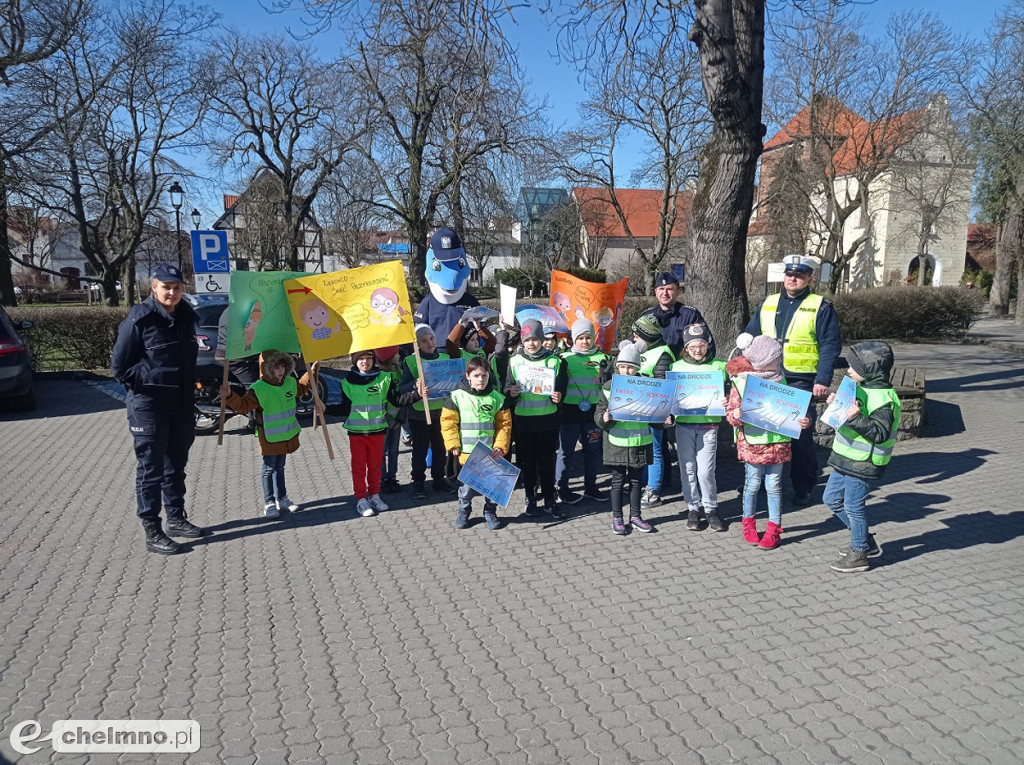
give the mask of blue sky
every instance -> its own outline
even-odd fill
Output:
[[[533,9],[521,8],[516,11],[517,25],[509,28],[508,36],[519,48],[520,60],[536,96],[547,98],[550,108],[548,118],[556,126],[570,126],[577,120],[577,106],[586,97],[576,72],[569,63],[556,63],[552,55],[555,47],[555,32],[547,28],[546,21]],[[992,19],[1005,2],[994,0],[930,0],[878,0],[874,2],[858,2],[859,10],[867,16],[870,25],[882,30],[890,14],[911,10],[924,10],[935,14],[955,30],[976,38],[983,38]],[[302,28],[295,13],[268,14],[257,0],[212,0],[207,3],[222,16],[222,24],[255,33],[280,32],[289,26]],[[197,206],[203,214],[204,224],[209,225],[222,210],[221,193],[236,193],[241,190],[231,179],[217,179],[192,193],[198,198],[185,204]],[[341,46],[340,36],[328,34],[316,41],[325,56],[335,54]],[[627,148],[626,155],[617,159],[620,166],[632,164],[637,150]],[[770,0],[769,7],[775,9],[785,8],[790,0]],[[202,174],[216,176],[218,171],[197,167]]]

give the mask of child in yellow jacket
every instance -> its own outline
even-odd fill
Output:
[[[490,381],[490,372],[486,359],[475,357],[467,361],[466,378],[460,386],[450,394],[444,405],[441,415],[441,427],[446,452],[458,456],[460,465],[464,464],[478,442],[490,449],[496,459],[508,454],[511,440],[511,414],[503,394],[495,390]],[[468,528],[472,500],[479,493],[464,483],[458,492],[458,506],[455,529]],[[488,529],[495,530],[501,526],[495,501],[484,498],[484,518]]]

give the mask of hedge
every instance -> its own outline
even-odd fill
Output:
[[[985,297],[982,291],[953,286],[943,287],[926,287],[898,286],[856,291],[832,297],[837,314],[844,342],[849,343],[869,339],[879,339],[909,341],[928,340],[963,340],[970,328],[984,310]]]
[[[33,327],[20,331],[29,347],[33,360],[33,368],[38,371],[61,371],[75,369],[109,369],[118,326],[128,313],[129,307],[82,306],[52,307],[22,306],[7,310],[15,323],[25,320],[33,321]]]

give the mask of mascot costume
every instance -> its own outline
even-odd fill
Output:
[[[426,277],[430,293],[421,301],[414,314],[416,324],[428,324],[435,333],[439,346],[443,348],[443,343],[466,310],[480,305],[479,301],[466,291],[471,269],[459,235],[451,228],[440,228],[432,235],[426,257]]]

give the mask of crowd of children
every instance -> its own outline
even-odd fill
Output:
[[[415,353],[401,358],[396,347],[353,353],[351,370],[341,381],[341,402],[328,410],[343,419],[349,437],[353,486],[358,514],[368,517],[388,509],[380,493],[399,491],[397,456],[402,422],[407,423],[412,443],[412,498],[425,499],[428,458],[433,491],[442,498],[454,494],[459,469],[479,443],[496,458],[507,456],[514,444],[527,515],[563,519],[562,505],[581,501],[610,502],[613,534],[655,530],[643,517],[643,510],[661,503],[666,431],[674,432],[688,529],[727,530],[718,510],[716,468],[720,415],[672,416],[654,424],[615,420],[608,409],[612,374],[664,378],[669,371],[720,370],[726,374],[725,420],[734,427],[738,459],[745,465],[741,523],[743,540],[764,550],[776,549],[782,538],[781,470],[791,458],[790,438],[749,425],[742,420],[743,391],[750,377],[783,384],[782,347],[773,337],[742,334],[728,363],[711,357],[709,331],[698,323],[685,328],[677,356],[663,341],[656,321],[642,315],[631,327],[633,340],[623,342],[614,358],[597,346],[594,325],[584,317],[571,324],[568,349],[560,350],[561,339],[534,320],[492,332],[471,319],[455,326],[440,353],[431,327],[419,324],[415,330],[419,359],[424,362],[461,356],[466,359],[465,378],[448,396],[434,396],[422,383]],[[847,422],[837,431],[829,463],[832,469],[822,500],[850,530],[850,543],[832,569],[843,572],[866,571],[881,549],[868,529],[865,501],[872,481],[879,479],[891,457],[901,406],[889,379],[894,357],[887,344],[873,340],[851,348],[849,376],[857,383],[857,402],[846,411]],[[298,448],[299,425],[295,417],[295,400],[309,388],[309,373],[296,381],[291,356],[271,350],[261,357],[261,379],[243,396],[221,389],[227,405],[241,413],[255,412],[263,469],[264,514],[269,518],[298,509],[285,490],[284,459]],[[476,491],[463,483],[458,490],[455,529],[467,529]],[[577,444],[582,450],[582,496],[569,488]],[[757,499],[763,482],[767,496],[768,519],[764,532],[759,534],[756,517]],[[483,514],[488,530],[502,527],[495,500],[484,497]],[[610,495],[597,488],[602,465],[611,474]],[[811,425],[806,415],[796,420],[802,429]]]

